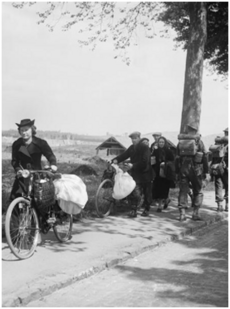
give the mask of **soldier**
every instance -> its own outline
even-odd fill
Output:
[[[224,163],[223,161],[224,167],[223,165],[224,171],[224,180],[225,192],[225,196],[226,204],[225,211],[229,211],[230,209],[230,128],[227,128],[224,132],[225,136],[223,138],[224,143],[225,147],[224,152]]]
[[[203,201],[202,184],[203,179],[209,180],[208,167],[208,163],[207,159],[206,152],[204,145],[200,138],[200,135],[194,125],[187,125],[187,134],[183,134],[185,139],[179,141],[177,148],[176,171],[177,177],[179,181],[179,191],[178,204],[180,215],[179,221],[186,221],[185,209],[188,208],[188,200],[189,186],[190,184],[192,189],[193,195],[193,212],[192,219],[196,221],[201,219],[199,215],[199,209],[201,206]],[[188,149],[186,145],[190,145]]]
[[[224,130],[224,132],[225,136],[221,138],[222,137],[217,137],[215,141],[215,145],[210,147],[210,151],[212,151],[211,174],[213,176],[215,184],[215,200],[217,204],[217,211],[223,211],[223,202],[225,199],[225,211],[228,212],[228,128]],[[223,188],[225,191],[224,197],[223,194]]]
[[[131,211],[129,214],[130,217],[137,217],[137,206],[141,199],[142,191],[144,196],[144,202],[145,208],[141,216],[148,216],[150,208],[151,202],[151,188],[152,174],[152,170],[150,162],[150,151],[149,147],[145,143],[141,136],[140,132],[134,132],[129,135],[132,141],[132,145],[123,153],[112,160],[113,163],[117,164],[126,160],[130,158],[130,162],[129,165],[130,169],[130,173],[136,183],[136,187],[130,196],[133,202]]]

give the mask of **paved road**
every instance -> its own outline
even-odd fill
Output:
[[[208,227],[204,230],[187,237],[180,241],[168,244],[147,252],[116,267],[57,291],[54,293],[39,300],[29,303],[28,307],[228,307],[228,221],[224,221]]]

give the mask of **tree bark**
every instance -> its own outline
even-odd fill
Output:
[[[190,5],[189,15],[190,19],[190,35],[188,43],[186,63],[185,78],[184,86],[183,105],[181,123],[180,133],[187,133],[187,125],[192,125],[198,132],[200,124],[201,109],[202,95],[202,83],[203,69],[204,49],[207,36],[207,10],[206,3],[202,2],[192,2],[188,5]]]

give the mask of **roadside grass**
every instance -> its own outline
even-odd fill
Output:
[[[88,201],[83,211],[82,215],[84,216],[84,213],[89,213],[94,211],[95,207],[94,208],[95,198],[95,194],[100,183],[103,172],[105,168],[106,162],[97,157],[89,157],[84,160],[80,160],[76,163],[60,162],[58,164],[58,172],[65,174],[70,174],[74,172],[78,167],[82,165],[82,161],[83,161],[84,165],[87,165],[93,168],[97,174],[97,176],[93,175],[80,175],[79,177],[83,180],[87,187]],[[11,160],[2,160],[2,213],[5,213],[9,205],[9,199],[12,186],[15,178],[15,174],[11,165]]]

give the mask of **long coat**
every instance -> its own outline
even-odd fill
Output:
[[[161,149],[158,148],[153,150],[152,156],[156,156],[156,163],[153,167],[156,174],[156,176],[153,183],[153,198],[156,199],[166,199],[168,198],[169,190],[171,184],[171,180],[164,178],[160,177],[160,164],[163,162],[173,162],[174,160],[174,156],[171,150],[167,148],[165,148],[162,153]]]
[[[118,162],[119,163],[126,160],[130,158],[130,162],[134,165],[133,166],[130,171],[130,173],[133,178],[136,182],[136,183],[140,183],[151,182],[152,178],[152,171],[150,159],[150,150],[148,146],[140,141],[137,145],[132,145],[123,153],[115,158]]]
[[[13,143],[12,148],[12,159],[11,163],[16,173],[22,166],[25,170],[29,168],[28,163],[31,169],[38,170],[42,170],[41,163],[41,158],[43,154],[52,166],[57,164],[56,158],[47,142],[44,140],[33,136],[31,144],[30,143],[27,147],[24,143],[22,138],[20,138]],[[10,201],[19,196],[21,196],[22,191],[26,191],[26,187],[22,178],[15,178],[12,190],[10,196]]]
[[[11,163],[16,172],[20,169],[20,165],[25,169],[27,168],[27,164],[30,164],[32,169],[38,169],[36,170],[42,169],[41,164],[41,159],[42,155],[44,155],[51,165],[56,165],[57,161],[56,162],[56,158],[47,142],[44,140],[40,138],[33,136],[31,144],[28,146],[25,145],[22,138],[20,138],[13,143],[12,148],[12,159]]]

